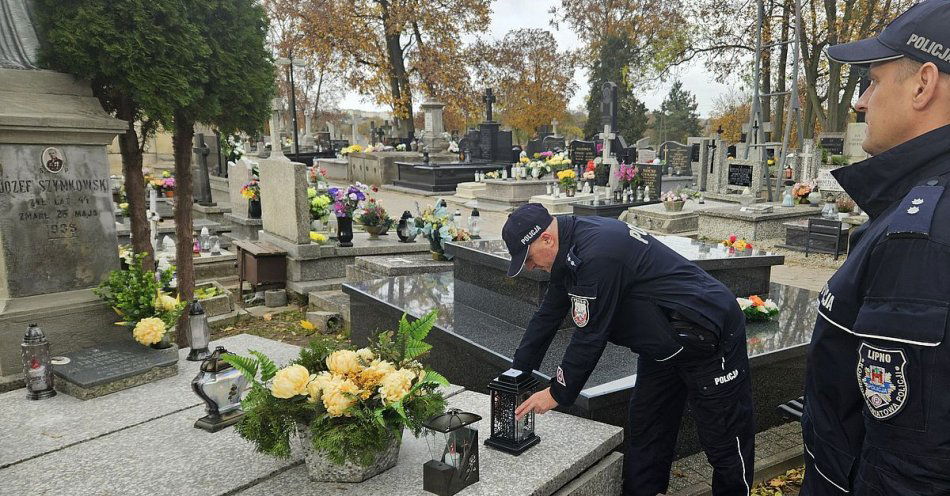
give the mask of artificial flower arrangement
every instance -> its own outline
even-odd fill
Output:
[[[239,161],[245,156],[245,152],[243,142],[239,135],[228,135],[226,140],[222,144],[222,150],[228,165],[236,164]]]
[[[817,188],[813,182],[801,182],[794,184],[791,191],[795,204],[809,204],[808,195]]]
[[[347,147],[345,147],[340,150],[340,154],[343,156],[347,156],[351,153],[359,153],[364,150],[362,146],[358,144],[354,144]]]
[[[501,177],[501,172],[499,171],[490,171],[486,173],[485,174],[485,178],[488,179],[500,179]]]
[[[577,173],[572,169],[564,169],[556,173],[557,180],[562,189],[567,190],[571,189],[576,187],[576,179]]]
[[[345,189],[341,188],[329,188],[328,194],[333,201],[333,211],[337,218],[348,217],[352,217],[355,212],[361,208],[362,202],[366,199],[365,190],[368,188],[359,181]]]
[[[415,234],[421,233],[430,243],[430,250],[435,259],[450,259],[451,257],[445,254],[445,242],[452,241],[467,241],[471,239],[471,234],[465,229],[455,224],[453,215],[442,204],[441,200],[437,200],[435,206],[428,207],[416,216],[414,221],[416,230]]]
[[[240,193],[242,197],[250,201],[260,201],[260,181],[256,178],[252,178],[249,182],[245,183],[242,187]]]
[[[641,179],[639,175],[639,168],[635,165],[629,165],[621,162],[615,175],[623,185],[623,189],[635,187],[641,183]]]
[[[762,300],[758,295],[752,295],[748,298],[737,298],[737,302],[745,315],[748,321],[766,321],[771,320],[780,313],[779,306],[770,299]]]
[[[739,239],[735,234],[731,234],[725,241],[724,239],[721,243],[722,245],[740,251],[744,251],[748,249],[752,249],[752,244],[743,239]]]
[[[411,323],[403,315],[397,330],[378,334],[366,348],[357,349],[332,341],[312,341],[290,365],[280,368],[262,352],[250,351],[250,356],[227,354],[221,358],[235,367],[249,380],[250,388],[242,402],[244,416],[236,426],[236,433],[256,446],[257,451],[279,457],[291,455],[291,438],[301,429],[309,431],[310,448],[334,464],[353,463],[366,467],[393,442],[400,442],[404,428],[419,436],[424,420],[445,411],[446,401],[437,388],[448,383],[446,379],[420,362],[432,347],[424,341],[437,319],[434,311]]]
[[[849,213],[853,212],[856,204],[852,198],[845,196],[843,196],[838,198],[835,202],[838,213]]]
[[[400,143],[395,147],[396,151],[398,151],[402,152],[407,150],[407,147],[405,143]]]
[[[548,167],[553,170],[561,170],[566,168],[570,168],[572,164],[571,160],[563,153],[559,153],[555,154],[551,152],[543,152],[550,155],[545,158],[545,162]]]
[[[325,220],[330,214],[330,206],[333,201],[329,195],[318,192],[316,188],[308,187],[307,189],[309,209],[311,220]]]
[[[387,231],[393,223],[393,219],[388,214],[381,204],[375,198],[371,198],[364,204],[362,212],[354,219],[364,227],[373,228],[381,232]]]
[[[324,188],[328,186],[329,182],[327,169],[325,167],[313,166],[308,168],[308,177],[309,183],[317,185],[319,187]]]
[[[321,233],[314,231],[309,231],[309,237],[312,242],[322,245],[328,242],[329,238],[325,235]]]
[[[162,291],[162,287],[167,287],[174,276],[174,266],[157,272],[146,270],[143,264],[146,253],[138,253],[126,259],[129,268],[112,271],[107,279],[95,289],[94,293],[109,304],[122,320],[115,324],[132,327],[133,339],[144,345],[155,345],[162,341],[168,331],[174,327],[187,304]]]
[[[528,161],[524,166],[528,174],[536,179],[540,179],[552,172],[552,167],[547,161],[534,160],[536,161]],[[526,156],[521,160],[527,160]]]
[[[691,199],[691,197],[689,194],[679,189],[675,191],[669,191],[665,192],[660,195],[660,201],[665,202],[685,202]]]

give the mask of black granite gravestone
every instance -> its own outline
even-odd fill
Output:
[[[742,164],[728,164],[728,184],[734,186],[747,187],[751,187],[753,183],[753,166]]]
[[[55,383],[58,390],[83,400],[89,399],[150,382],[177,374],[178,350],[175,346],[164,350],[156,350],[131,341],[116,341],[62,355],[70,361],[61,365],[54,365]]]
[[[597,157],[596,150],[596,143],[593,141],[586,141],[574,140],[570,142],[569,149],[569,154],[572,164],[576,166],[585,166],[589,160],[593,160]]]
[[[540,139],[533,139],[528,141],[525,150],[529,158],[533,159],[535,154],[541,153],[542,149],[542,143]]]
[[[682,176],[691,175],[690,147],[671,144],[667,146],[666,157],[666,164],[671,174],[675,176]]]
[[[832,136],[824,136],[820,138],[820,146],[830,155],[839,155],[843,154],[845,141],[844,137]]]
[[[662,191],[662,166],[659,164],[637,164],[644,187],[649,186],[651,197],[657,197]]]
[[[563,137],[548,136],[543,138],[541,148],[543,152],[551,151],[549,152],[563,151],[565,148],[565,142]]]

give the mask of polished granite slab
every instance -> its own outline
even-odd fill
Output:
[[[456,293],[459,284],[450,273],[399,276],[344,285],[344,291],[351,297],[351,336],[355,343],[361,344],[377,331],[390,329],[394,321],[405,312],[411,317],[418,317],[433,309],[439,312],[436,327],[427,339],[434,347],[428,358],[429,363],[455,383],[474,391],[485,392],[490,380],[508,368],[525,329],[510,322],[512,299],[495,297],[486,302],[488,310],[478,309],[457,300]],[[799,288],[772,283],[770,295],[782,309],[778,319],[768,323],[748,323],[747,342],[752,364],[753,392],[755,396],[759,430],[763,430],[784,422],[774,411],[776,405],[802,395],[806,350],[817,314],[817,293]],[[626,420],[626,407],[636,380],[637,356],[625,348],[609,344],[577,402],[566,412],[622,426]],[[566,350],[574,328],[568,328],[558,332],[537,374],[540,380],[549,382]],[[681,453],[695,453],[699,448],[693,429],[685,428],[681,434]]]

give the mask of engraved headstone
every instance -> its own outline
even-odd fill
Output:
[[[819,145],[830,155],[841,155],[844,153],[845,133],[823,133],[819,135]]]
[[[657,196],[662,190],[662,173],[660,164],[637,164],[644,186],[649,186],[652,195]]]
[[[753,166],[749,165],[734,163],[730,163],[728,166],[728,178],[727,182],[730,186],[747,187],[751,187],[753,183]]]
[[[69,362],[62,365],[54,365],[55,385],[58,390],[83,400],[94,398],[177,374],[178,352],[177,346],[163,350],[156,350],[131,341],[116,341],[64,354]]]
[[[586,165],[589,160],[593,160],[597,157],[596,150],[596,144],[592,141],[586,141],[574,140],[570,142],[569,153],[572,165],[578,165],[582,166]]]

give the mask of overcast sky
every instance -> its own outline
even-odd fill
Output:
[[[559,31],[551,29],[549,9],[560,0],[495,0],[492,5],[493,10],[489,32],[491,37],[500,39],[510,30],[522,28],[546,28],[551,30],[561,50],[577,48],[581,43],[576,36],[563,22]],[[705,70],[700,62],[681,69],[677,75],[683,82],[685,88],[696,96],[699,104],[699,113],[706,118],[713,106],[714,99],[719,95],[728,92],[729,87],[716,82]],[[575,74],[575,82],[578,88],[570,103],[571,108],[582,107],[588,91],[587,84],[588,70],[578,70]],[[348,109],[375,110],[389,110],[375,105],[354,92],[349,92],[341,102],[341,108]],[[663,84],[651,92],[642,92],[636,95],[644,101],[650,110],[657,110],[669,89],[669,84]]]

